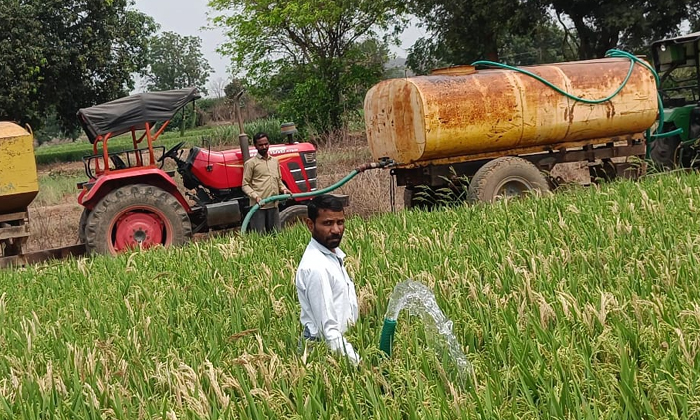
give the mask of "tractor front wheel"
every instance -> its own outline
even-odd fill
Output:
[[[91,253],[110,254],[114,255],[129,249],[144,249],[159,245],[165,246],[180,245],[188,241],[191,235],[191,225],[187,212],[174,196],[155,186],[143,184],[136,184],[122,187],[107,194],[95,207],[87,218],[85,226],[85,239],[87,251]]]
[[[286,208],[280,212],[280,224],[283,229],[291,226],[299,222],[303,222],[308,216],[308,210],[306,205],[293,205]]]

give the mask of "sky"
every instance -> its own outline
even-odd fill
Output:
[[[204,29],[208,25],[207,14],[210,10],[207,5],[208,0],[135,0],[135,8],[152,17],[160,26],[160,31],[171,31],[183,36],[199,36],[202,40],[202,52],[214,70],[210,76],[210,82],[218,80],[228,80],[227,68],[229,64],[228,60],[217,53],[216,50],[219,45],[226,41],[226,37],[220,29]],[[412,26],[401,35],[402,45],[391,50],[398,56],[406,57],[406,48],[411,46],[416,40],[425,34],[422,29]]]

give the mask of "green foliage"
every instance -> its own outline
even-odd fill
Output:
[[[646,54],[646,47],[651,41],[679,33],[681,23],[690,18],[695,19],[700,0],[624,0],[612,2],[602,2],[595,0],[551,0],[551,6],[558,14],[566,16],[573,24],[579,41],[578,48],[578,58],[583,59],[603,57],[606,51],[612,48],[621,48]]]
[[[48,141],[56,139],[75,139],[82,134],[81,128],[75,127],[72,131],[67,133],[61,125],[59,120],[55,111],[49,110],[43,121],[39,126],[40,128],[34,131],[34,136],[38,144],[40,145]]]
[[[548,19],[543,5],[538,1],[500,0],[475,0],[466,2],[459,0],[408,0],[409,10],[419,18],[421,26],[428,30],[430,36],[419,39],[409,51],[408,66],[417,73],[424,73],[432,68],[455,64],[468,64],[479,59],[499,61],[499,53],[505,43],[506,37],[530,36],[538,25]]]
[[[281,120],[274,118],[263,118],[244,123],[244,131],[248,137],[250,146],[252,146],[252,139],[255,134],[259,132],[263,132],[268,134],[268,139],[271,144],[280,144],[286,142],[287,138],[281,132]],[[212,146],[229,146],[238,147],[239,143],[239,128],[237,124],[229,125],[216,127],[208,138],[211,142]]]
[[[39,191],[37,197],[33,200],[32,205],[36,207],[53,206],[59,204],[64,204],[68,196],[71,203],[75,203],[78,190],[76,186],[79,182],[85,182],[86,176],[83,172],[73,173],[50,172],[46,174],[40,174],[38,179],[39,183]]]
[[[130,8],[129,0],[96,1],[80,0],[7,0],[0,2],[0,28],[4,29],[0,41],[0,113],[0,119],[8,119],[30,124],[37,130],[54,111],[62,131],[71,132],[78,124],[75,114],[79,108],[109,101],[124,95],[133,87],[132,74],[141,70],[145,65],[147,39],[157,28],[152,19]]]
[[[199,105],[197,100],[195,106],[189,104],[177,112],[171,119],[166,131],[180,131],[182,137],[184,135],[182,132],[183,126],[185,130],[202,126],[202,114],[198,111]]]
[[[203,98],[196,101],[197,108],[204,112],[208,113],[215,107],[225,102],[225,98]]]
[[[303,225],[273,236],[225,236],[180,248],[47,264],[0,274],[0,299],[0,418],[82,418],[297,419],[691,419],[697,417],[699,319],[700,219],[692,217],[700,200],[700,178],[697,173],[652,176],[639,183],[623,182],[548,197],[442,210],[428,213],[414,211],[389,214],[368,220],[349,219],[342,248],[349,254],[345,265],[357,284],[361,316],[347,336],[364,359],[357,369],[331,354],[322,342],[298,355],[299,310],[292,276],[310,235]],[[390,360],[382,356],[377,347],[387,302],[395,285],[411,277],[431,288],[474,370],[466,385],[452,379],[429,344],[433,338],[419,319],[400,312]]]
[[[43,34],[41,22],[34,18],[38,13],[37,5],[19,0],[7,0],[0,3],[0,28],[3,28],[3,35],[0,39],[0,60],[3,64],[0,68],[0,119],[8,119],[23,123],[29,123],[38,128],[43,112],[41,100],[41,88],[47,76],[41,71],[47,64],[45,53],[46,35]]]
[[[203,95],[207,94],[205,86],[212,68],[201,52],[201,38],[196,36],[182,36],[173,32],[165,32],[151,39],[148,68],[144,75],[147,81],[147,90],[152,91],[158,91],[193,87],[197,87]]]
[[[238,94],[245,89],[243,83],[240,79],[234,79],[224,87],[224,91],[227,98],[231,100],[235,99]]]
[[[220,14],[213,19],[214,23],[227,31],[230,41],[221,47],[221,52],[230,56],[237,67],[245,70],[246,83],[257,98],[272,99],[279,103],[279,112],[283,118],[292,119],[300,125],[312,123],[318,131],[328,131],[342,127],[344,111],[361,106],[357,92],[366,90],[380,78],[387,51],[385,40],[379,40],[378,31],[394,29],[401,11],[397,10],[393,1],[375,0],[322,1],[318,0],[288,1],[210,0],[209,5]]]
[[[578,57],[575,45],[575,39],[570,34],[566,34],[559,26],[552,21],[547,21],[535,27],[529,36],[521,36],[507,35],[504,39],[503,45],[499,53],[501,61],[507,64],[518,66],[560,62],[574,60]]]
[[[446,0],[409,0],[409,9],[420,18],[420,25],[428,30],[429,36],[419,39],[409,50],[408,65],[416,73],[425,73],[433,68],[458,64],[468,64],[478,59],[504,60],[512,64],[531,64],[577,58],[586,59],[601,57],[611,48],[620,48],[644,54],[648,52],[645,47],[653,40],[678,33],[683,22],[689,20],[692,26],[697,28],[697,12],[700,8],[700,0],[664,0],[660,2],[645,0],[628,0],[609,2],[594,0],[555,0],[547,1],[487,0],[460,1]],[[551,12],[555,13],[558,20],[556,25]]]

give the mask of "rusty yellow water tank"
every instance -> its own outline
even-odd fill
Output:
[[[39,186],[33,146],[33,135],[28,131],[14,123],[0,121],[0,214],[24,211],[37,195]]]
[[[610,137],[643,132],[655,122],[658,112],[656,84],[652,72],[636,63],[628,83],[612,100],[601,104],[591,105],[570,99],[531,77],[516,71],[496,69],[476,70],[470,66],[437,72],[431,75],[385,80],[371,88],[366,95],[364,105],[366,129],[369,145],[374,159],[389,157],[402,164],[418,163],[448,158],[478,156],[496,152],[546,150],[560,144],[568,144],[585,141],[590,144],[607,142]],[[622,84],[630,68],[630,60],[621,57],[523,67],[573,95],[588,99],[600,99],[608,96]]]

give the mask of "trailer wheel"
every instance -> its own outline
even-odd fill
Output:
[[[294,225],[299,222],[303,222],[308,215],[308,211],[307,206],[303,205],[293,205],[286,208],[280,212],[280,223],[282,228],[286,228]]]
[[[550,192],[549,184],[544,176],[536,166],[524,159],[516,157],[503,157],[488,162],[478,170],[471,180],[469,187],[470,201],[493,202],[503,198],[518,197],[533,191]]]
[[[85,243],[86,241],[86,235],[85,230],[87,222],[87,219],[90,213],[90,212],[87,208],[83,208],[83,212],[82,213],[79,221],[78,234],[79,242],[81,243]]]
[[[681,142],[680,136],[672,136],[670,137],[663,137],[655,139],[650,145],[649,155],[652,161],[659,169],[664,170],[674,169],[678,165],[676,152]],[[668,131],[675,130],[675,126],[671,125],[665,129]]]
[[[188,214],[175,197],[158,187],[144,184],[136,184],[122,187],[107,194],[95,207],[87,218],[85,230],[87,252],[113,255],[129,249],[147,248],[159,245],[165,246],[180,245],[188,241],[191,236],[191,225]]]

